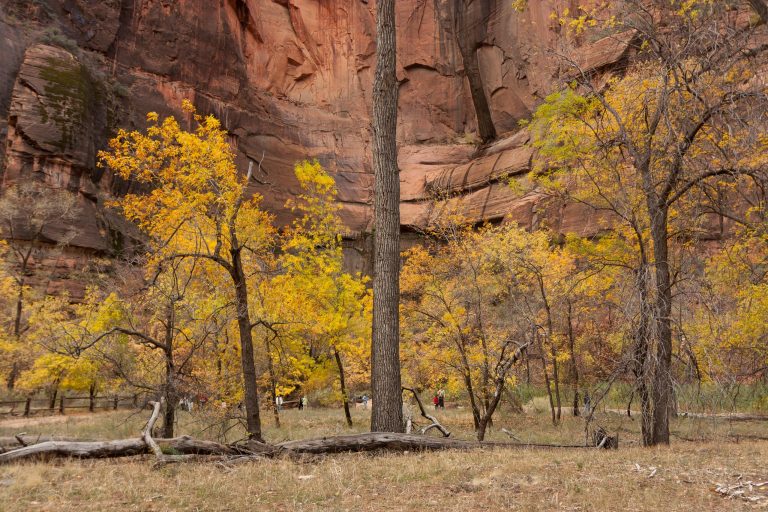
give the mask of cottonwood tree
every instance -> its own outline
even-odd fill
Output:
[[[91,392],[92,397],[95,392],[95,388],[102,379],[101,367],[97,361],[89,357],[78,357],[66,350],[68,339],[62,339],[62,329],[79,323],[80,307],[71,305],[67,296],[49,297],[28,304],[27,327],[24,334],[25,354],[31,365],[22,371],[17,384],[19,388],[31,392],[43,391],[49,397],[49,408],[53,410],[59,393],[66,390]]]
[[[397,128],[398,84],[396,74],[396,32],[394,0],[382,0],[376,3],[377,46],[376,51],[377,60],[373,86],[372,139],[375,188],[374,199],[374,262],[372,342],[372,373],[371,380],[373,399],[371,422],[371,431],[394,432],[403,432],[399,326],[400,219],[399,205],[400,197],[399,170],[397,160]]]
[[[426,368],[429,373],[448,374],[464,388],[470,403],[477,437],[482,440],[506,388],[512,381],[512,370],[527,348],[533,344],[535,331],[543,318],[541,305],[530,299],[538,293],[539,284],[526,268],[506,260],[511,253],[520,254],[541,250],[548,252],[548,244],[541,245],[533,239],[544,235],[531,235],[513,225],[484,228],[478,231],[451,220],[434,231],[437,242],[429,248],[417,247],[408,251],[402,277],[404,328],[409,340],[407,351],[409,367]]]
[[[698,308],[686,318],[685,336],[690,339],[695,375],[702,382],[734,382],[768,376],[768,332],[764,320],[768,311],[768,275],[766,271],[768,260],[768,240],[766,233],[765,206],[751,212],[749,225],[741,227],[725,245],[723,250],[709,258],[701,295],[707,306]]]
[[[755,156],[761,153],[766,101],[765,86],[756,74],[750,58],[759,46],[758,29],[734,14],[727,2],[700,1],[622,0],[613,16],[602,26],[637,33],[636,62],[622,77],[611,79],[605,84],[579,67],[577,60],[564,56],[574,86],[550,96],[534,116],[534,131],[541,164],[535,173],[539,184],[546,189],[605,213],[611,222],[625,226],[635,249],[634,269],[640,314],[635,334],[634,361],[643,413],[643,444],[652,445],[669,442],[669,421],[673,400],[672,373],[673,335],[672,313],[674,290],[680,274],[674,264],[677,241],[697,239],[703,221],[697,204],[707,197],[704,189],[745,174],[762,181],[764,169]],[[583,27],[582,20],[572,26]]]
[[[272,254],[274,231],[270,216],[259,208],[259,196],[250,194],[246,188],[251,175],[240,176],[235,165],[233,152],[217,118],[196,114],[193,106],[186,100],[183,108],[192,115],[196,126],[193,132],[185,132],[172,116],[160,121],[156,113],[148,114],[149,127],[145,133],[121,131],[110,142],[110,151],[100,153],[101,164],[109,167],[124,179],[129,179],[152,188],[148,194],[130,194],[113,202],[127,218],[137,224],[151,239],[149,260],[151,264],[162,266],[164,262],[182,259],[200,260],[199,265],[211,273],[225,275],[238,328],[247,430],[251,438],[262,441],[253,338],[254,325],[249,304],[252,283]]]
[[[305,347],[317,359],[328,359],[336,369],[347,425],[352,426],[348,385],[351,376],[360,381],[360,362],[370,359],[371,294],[366,286],[368,278],[344,272],[341,236],[346,230],[339,215],[340,207],[336,200],[337,191],[333,178],[316,162],[305,161],[296,165],[295,172],[303,192],[290,204],[301,215],[285,233],[279,265],[284,273],[274,279],[268,288],[279,292],[278,302],[290,306],[292,321],[283,322],[287,336],[311,341],[312,347]]]
[[[221,325],[217,317],[226,315],[226,305],[216,294],[212,294],[195,279],[195,260],[169,260],[142,289],[123,298],[112,293],[95,307],[88,330],[96,332],[86,347],[82,347],[79,352],[96,352],[98,358],[105,362],[127,383],[135,388],[158,394],[164,399],[162,437],[173,438],[177,407],[181,398],[190,395],[194,387],[194,366],[209,348]],[[133,345],[135,350],[126,350],[126,343]]]

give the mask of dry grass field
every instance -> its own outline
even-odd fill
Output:
[[[351,454],[293,460],[266,460],[235,465],[188,463],[155,467],[150,456],[101,461],[63,461],[0,466],[0,511],[109,511],[372,510],[490,510],[669,511],[756,510],[768,508],[768,487],[753,484],[768,481],[768,442],[743,438],[768,435],[766,422],[731,422],[720,419],[678,419],[674,424],[675,441],[670,448],[644,449],[637,444],[637,421],[609,413],[600,415],[600,423],[621,434],[620,450],[503,448],[435,453]],[[22,432],[85,438],[112,438],[135,437],[147,415],[117,412],[67,417],[63,420],[32,419],[26,424],[0,422],[0,437]],[[490,433],[490,440],[510,440],[499,428],[511,429],[522,441],[571,444],[584,442],[582,419],[567,417],[558,428],[551,425],[546,413],[531,409],[522,415],[502,412]],[[283,428],[275,430],[268,415],[264,418],[270,442],[348,432],[339,409],[312,409],[302,412],[291,409],[282,413]],[[437,414],[458,438],[471,438],[471,417],[466,409],[450,409]],[[180,433],[205,436],[199,415],[183,414],[180,423]],[[752,489],[744,485],[744,497],[726,498],[715,491],[718,486],[730,486],[753,481]],[[369,412],[359,409],[355,411],[355,431],[365,431]],[[230,431],[230,440],[239,434]]]

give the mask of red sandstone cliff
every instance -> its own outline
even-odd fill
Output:
[[[214,113],[229,131],[244,169],[249,159],[261,163],[260,185],[253,186],[282,223],[289,218],[283,204],[298,190],[291,168],[298,159],[316,158],[335,175],[352,239],[370,229],[372,177],[369,150],[369,111],[374,52],[374,1],[362,0],[3,0],[0,22],[0,174],[4,183],[38,172],[52,186],[68,188],[83,204],[69,263],[59,275],[62,279],[88,255],[107,255],[130,240],[130,228],[102,207],[105,196],[124,192],[130,187],[95,168],[95,154],[116,127],[142,127],[146,111],[178,114],[182,98],[190,98],[201,111]],[[572,0],[533,1],[525,14],[516,13],[508,0],[469,1],[472,23],[457,34],[451,13],[459,0],[401,0],[397,2],[402,190],[402,225],[420,227],[446,208],[458,209],[476,220],[510,218],[529,226],[542,216],[540,198],[534,194],[516,199],[500,177],[526,173],[532,154],[525,133],[517,133],[517,125],[552,88],[558,62],[544,50],[563,43],[549,12],[578,4]],[[475,113],[456,38],[474,36],[480,71],[499,141],[481,151],[477,150]],[[614,39],[585,43],[578,52],[586,68],[600,68],[624,58],[629,43]],[[561,230],[584,232],[590,224],[584,212],[557,212]],[[435,204],[435,195],[447,195],[451,198]]]

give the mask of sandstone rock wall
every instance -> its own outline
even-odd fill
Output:
[[[369,112],[375,50],[374,0],[5,0],[0,15],[0,171],[4,185],[32,175],[77,194],[82,205],[75,245],[80,255],[109,255],[135,234],[102,206],[106,197],[128,191],[133,186],[95,168],[95,155],[117,127],[143,128],[146,111],[180,115],[180,100],[190,98],[201,111],[216,114],[230,133],[241,167],[246,168],[249,160],[259,163],[262,172],[253,189],[282,224],[291,218],[284,202],[299,191],[291,167],[302,158],[316,158],[337,177],[354,268],[364,269],[365,235],[371,228],[372,181],[370,155]],[[398,0],[398,75],[401,84],[399,128],[403,226],[419,229],[442,211],[460,211],[477,221],[509,218],[533,226],[541,215],[538,196],[515,197],[505,180],[528,171],[532,156],[525,133],[518,133],[517,125],[551,89],[559,64],[546,50],[564,41],[550,12],[577,7],[577,0],[544,0],[531,3],[525,14],[515,12],[509,0],[475,0],[471,8],[482,8],[483,40],[477,54],[494,121],[503,138],[480,152],[474,143],[475,119],[452,18],[453,0]],[[613,40],[594,43],[585,42],[578,53],[585,68],[603,67],[624,57],[629,43]],[[574,230],[585,230],[576,218],[562,224]]]

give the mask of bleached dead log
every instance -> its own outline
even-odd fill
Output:
[[[347,452],[386,451],[432,451],[452,449],[515,448],[535,448],[550,449],[571,448],[582,449],[585,445],[545,445],[499,442],[480,442],[431,437],[421,435],[389,433],[366,433],[286,442],[275,445],[260,445],[259,450],[250,454],[245,447],[228,446],[213,442],[196,440],[188,437],[155,440],[159,446],[182,455],[189,454],[213,456],[227,456],[252,460],[283,455],[328,454]],[[143,438],[125,440],[92,442],[48,441],[0,454],[0,464],[29,460],[60,458],[113,458],[152,453]],[[178,462],[186,459],[182,457],[166,457],[162,462]],[[211,457],[210,460],[221,461],[221,457]]]
[[[285,452],[319,454],[328,453],[359,452],[379,450],[402,451],[438,450],[456,448],[476,448],[484,445],[473,441],[464,441],[410,434],[384,433],[374,433],[326,437],[306,440],[290,441],[281,443],[275,446]]]
[[[85,459],[125,457],[150,453],[150,449],[143,438],[109,441],[46,441],[13,450],[0,454],[0,464],[24,460],[62,458],[81,458]],[[176,438],[155,440],[161,449],[165,449],[181,455],[220,455],[233,456],[243,452],[237,448],[209,441],[196,440],[187,436]]]
[[[79,439],[53,436],[43,435],[30,435],[25,433],[21,433],[11,437],[0,437],[0,453],[48,441],[83,441],[83,439]]]
[[[433,451],[451,449],[514,448],[533,448],[554,449],[571,448],[576,449],[593,448],[583,445],[554,445],[504,442],[488,442],[468,441],[409,434],[389,433],[379,433],[375,432],[359,434],[318,438],[309,440],[287,441],[274,446],[278,450],[275,454],[324,454],[348,452],[360,452],[381,450],[390,451]]]
[[[509,430],[505,428],[502,428],[501,431],[511,438],[518,442],[522,442],[519,438],[514,435],[514,433]]]
[[[161,401],[152,401],[148,403],[153,406],[153,411],[151,416],[146,425],[142,431],[142,438],[146,444],[152,451],[158,459],[163,459],[163,452],[159,446],[152,437],[152,432],[155,423],[159,416],[160,413]]]
[[[441,425],[441,424],[435,417],[427,413],[426,410],[421,401],[420,398],[415,390],[411,388],[403,387],[403,391],[408,391],[412,393],[415,399],[420,410],[421,415],[426,419],[430,420],[431,424],[421,429],[419,433],[424,434],[433,428],[437,429],[442,433],[444,437],[449,437],[451,432]]]
[[[81,458],[86,459],[123,457],[150,453],[154,453],[160,463],[196,461],[256,460],[264,457],[318,455],[345,452],[359,452],[380,450],[393,451],[430,451],[450,449],[472,449],[502,447],[527,448],[584,448],[584,446],[550,445],[466,441],[409,434],[387,433],[369,433],[284,442],[276,445],[248,441],[237,445],[225,445],[209,441],[196,440],[187,436],[170,439],[154,439],[150,433],[159,415],[160,403],[153,403],[153,413],[139,438],[110,441],[80,441],[50,440],[31,444],[0,454],[0,464],[29,460],[57,458]],[[163,448],[176,454],[172,456],[163,455]],[[23,438],[16,443],[27,443]]]
[[[142,438],[113,441],[79,442],[63,441],[48,441],[13,450],[0,454],[0,464],[30,459],[67,457],[80,458],[103,458],[122,457],[146,453],[148,447]]]

